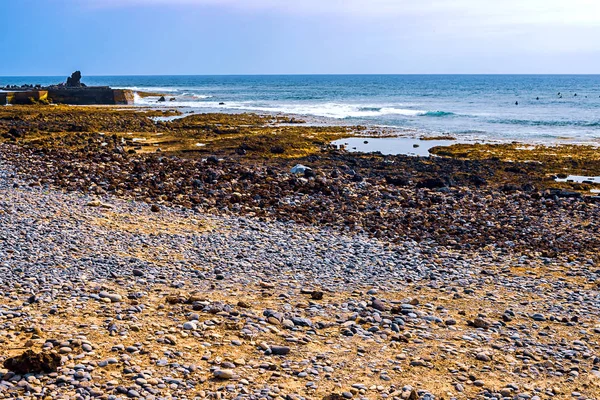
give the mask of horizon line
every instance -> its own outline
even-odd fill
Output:
[[[135,74],[83,75],[82,80],[86,77],[156,77],[160,76],[197,77],[223,77],[246,76],[600,76],[600,73],[267,73],[263,74],[258,73],[254,74]],[[40,78],[70,76],[70,74],[62,75],[0,75],[0,78]]]

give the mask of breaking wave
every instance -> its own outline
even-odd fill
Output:
[[[433,117],[447,117],[456,115],[456,114],[452,112],[440,111],[429,111],[425,113],[424,116]]]
[[[142,98],[136,95],[135,101],[136,105],[155,106],[184,107],[203,109],[213,109],[232,110],[303,115],[340,119],[353,118],[370,118],[394,115],[408,117],[442,117],[454,115],[453,113],[441,111],[429,111],[406,108],[373,106],[369,105],[359,105],[336,103],[306,104],[270,104],[247,101],[243,102],[213,101],[205,101],[213,96],[195,94],[191,97],[182,95],[174,96],[175,100],[162,103],[157,103],[157,98],[151,97]]]

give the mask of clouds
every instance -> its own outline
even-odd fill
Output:
[[[527,24],[546,25],[554,24],[558,26],[573,25],[600,26],[600,1],[594,0],[418,0],[267,0],[88,0],[88,4],[104,7],[212,7],[243,12],[273,12],[306,16],[325,15],[349,18],[375,18],[390,19],[402,17],[415,17],[430,20],[443,21],[444,17],[448,19],[470,20],[471,23],[501,25]]]
[[[81,69],[98,74],[124,73],[145,74],[348,73],[594,73],[600,70],[600,45],[595,39],[600,36],[600,0],[96,0],[32,0],[0,1],[0,15],[7,15],[5,31],[22,33],[0,37],[0,49],[11,56],[11,62],[0,68],[13,74],[33,73],[48,74],[46,64],[54,66],[54,71]],[[52,29],[52,35],[42,35],[26,26],[44,24],[48,19],[63,21]],[[74,37],[82,45],[66,46]],[[40,58],[48,60],[47,64],[36,63]],[[28,15],[24,21],[19,15]]]

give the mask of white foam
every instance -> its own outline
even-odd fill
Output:
[[[298,105],[289,104],[285,105],[264,107],[265,106],[250,106],[255,110],[267,112],[274,112],[307,115],[311,115],[339,119],[350,118],[373,117],[388,115],[394,115],[413,116],[424,115],[426,111],[388,107],[381,107],[365,105],[357,105],[334,103],[322,103],[324,104]]]
[[[151,92],[163,93],[164,92],[176,92],[181,89],[170,87],[148,87],[128,86],[124,86],[122,87],[113,87],[116,89],[126,89],[134,91]]]
[[[196,99],[192,99],[186,96],[175,96],[176,101],[170,101],[158,103],[156,98],[152,97],[141,98],[140,96],[135,96],[135,104],[170,107],[184,107],[204,109],[207,108],[213,109],[236,110],[275,113],[280,113],[317,116],[337,119],[375,117],[389,115],[398,115],[410,117],[425,115],[426,111],[390,106],[382,107],[377,105],[363,104],[326,103],[314,104],[292,104],[270,105],[253,102],[225,102],[225,105],[215,101],[197,101],[210,98],[212,96],[198,95],[194,95]]]
[[[212,97],[207,95],[179,96],[170,96],[176,99],[173,101],[168,100],[164,102],[158,102],[159,97],[155,96],[142,97],[136,92],[134,92],[134,104],[142,106],[167,107],[192,107],[201,108],[206,107],[200,100],[206,99]]]

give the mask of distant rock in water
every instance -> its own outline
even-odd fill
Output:
[[[71,76],[67,78],[66,87],[73,88],[77,88],[86,87],[86,85],[82,83],[81,82],[81,78],[82,76],[80,71],[75,71],[75,72],[71,74]]]

